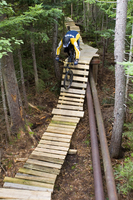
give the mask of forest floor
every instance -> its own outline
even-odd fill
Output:
[[[84,108],[85,114],[78,124],[76,129],[73,135],[71,143],[71,148],[77,149],[77,154],[73,155],[67,155],[64,163],[60,173],[56,181],[54,191],[52,195],[52,200],[94,200],[94,190],[93,171],[91,155],[91,144],[89,130],[89,122],[87,106],[85,98]],[[2,188],[4,176],[9,176],[14,177],[20,167],[22,167],[24,163],[37,145],[42,135],[45,131],[52,117],[51,112],[54,107],[56,107],[58,97],[57,93],[51,92],[48,88],[44,90],[43,94],[38,95],[31,94],[30,103],[36,107],[30,107],[30,109],[26,116],[27,121],[30,123],[30,127],[34,134],[30,137],[26,135],[22,132],[17,136],[12,137],[11,143],[6,143],[4,134],[5,132],[4,120],[1,116],[1,125],[0,123],[1,131],[1,136],[0,157],[1,161],[0,176],[0,185]],[[101,106],[106,133],[109,144],[110,143],[113,121],[113,116],[115,87],[114,85],[115,81],[115,77],[114,72],[106,67],[102,69],[103,68],[99,67],[97,87],[99,99]],[[102,156],[100,155],[101,164],[104,183],[105,199],[108,199],[103,167],[102,160]],[[133,199],[131,195],[125,196],[119,195],[119,200],[129,200]],[[124,158],[119,160],[112,159],[112,165],[113,167],[122,162]],[[125,152],[128,154],[130,152]]]

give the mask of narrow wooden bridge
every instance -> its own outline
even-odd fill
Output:
[[[65,90],[62,86],[60,92],[58,103],[56,108],[52,110],[53,117],[46,131],[43,135],[38,145],[35,149],[31,154],[26,162],[23,167],[19,169],[18,173],[16,174],[14,178],[10,177],[4,177],[4,183],[3,188],[0,188],[0,199],[14,199],[47,200],[51,200],[51,193],[53,192],[56,179],[64,162],[66,156],[69,150],[71,140],[72,136],[81,117],[85,116],[84,115],[83,107],[86,90],[88,78],[90,62],[91,63],[93,58],[99,57],[96,53],[97,49],[91,47],[83,43],[82,38],[80,38],[81,55],[78,65],[73,67],[73,82],[71,87],[69,90]],[[66,22],[66,26],[70,26],[70,29],[78,31],[80,34],[80,30],[70,18],[67,18]],[[61,77],[64,78],[64,73]],[[63,80],[62,84],[63,86]]]

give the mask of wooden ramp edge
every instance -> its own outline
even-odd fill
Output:
[[[47,200],[51,200],[51,195],[54,189],[54,185],[57,177],[59,174],[70,146],[72,136],[81,117],[85,116],[84,115],[83,107],[86,90],[89,72],[89,65],[92,59],[92,58],[96,56],[97,49],[88,46],[83,43],[82,38],[80,38],[81,56],[78,65],[72,66],[73,74],[73,82],[71,88],[66,91],[63,86],[64,72],[63,70],[60,94],[57,106],[52,112],[53,116],[51,121],[46,131],[43,135],[38,145],[31,154],[22,168],[20,168],[14,178],[10,177],[4,177],[4,183],[3,188],[0,188],[0,199],[14,199]],[[75,26],[73,20],[67,17],[66,22],[66,26],[70,26],[70,30],[77,30],[79,33],[80,31],[79,27]]]

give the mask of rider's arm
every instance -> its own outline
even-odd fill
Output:
[[[62,39],[59,43],[59,44],[56,50],[56,55],[59,55],[60,53],[60,49],[62,48],[63,44]]]

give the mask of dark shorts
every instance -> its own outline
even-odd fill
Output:
[[[74,46],[70,43],[68,47],[64,48],[64,52],[67,53],[68,53],[69,56],[70,54],[71,49],[74,49]],[[79,43],[80,43],[78,39],[77,41],[78,45],[78,46],[80,50]]]

